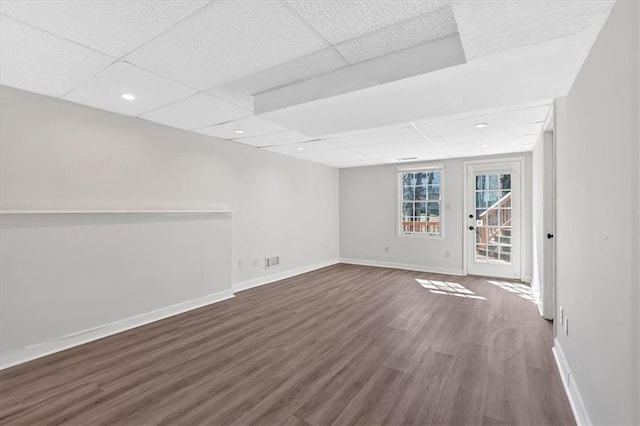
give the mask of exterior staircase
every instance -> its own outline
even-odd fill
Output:
[[[511,191],[486,210],[477,218],[480,222],[477,227],[476,242],[476,256],[491,259],[502,262],[511,262],[511,238],[512,234],[511,206]]]

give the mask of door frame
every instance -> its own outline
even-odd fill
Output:
[[[555,179],[555,133],[552,129],[543,131],[543,141],[542,139],[544,153],[543,178],[543,196],[542,229],[538,231],[543,233],[542,239],[543,243],[543,271],[542,275],[539,279],[540,294],[539,295],[539,304],[541,315],[546,319],[550,320],[554,319],[555,307],[556,256],[555,253]],[[547,234],[552,234],[553,238],[548,238]]]
[[[542,293],[539,297],[539,307],[541,315],[546,319],[551,320],[555,319],[557,297],[556,292],[556,273],[557,269],[556,250],[556,169],[556,147],[555,114],[555,101],[543,125],[543,147],[544,151],[543,184],[543,200],[544,204],[542,226],[544,247],[543,266],[543,275],[541,279],[540,288]],[[548,239],[546,234],[552,234],[554,238]]]
[[[462,217],[463,241],[463,275],[468,275],[469,255],[469,251],[468,247],[469,241],[469,233],[467,229],[467,213],[469,210],[469,200],[468,169],[470,165],[474,165],[485,164],[490,165],[496,163],[515,162],[519,163],[520,171],[520,223],[520,255],[519,276],[517,279],[522,280],[526,277],[525,272],[525,265],[526,241],[525,237],[526,233],[525,221],[526,213],[525,209],[526,203],[526,167],[525,156],[518,156],[516,157],[501,157],[472,160],[463,161],[463,207],[464,211]]]

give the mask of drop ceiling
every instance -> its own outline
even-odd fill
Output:
[[[228,140],[293,157],[337,167],[348,167],[399,162],[407,158],[426,160],[531,150],[554,97],[565,96],[613,5],[613,1],[408,1],[291,1],[55,1],[5,1],[0,1],[0,84],[13,87]],[[459,48],[455,61],[441,61],[434,46]],[[380,64],[400,72],[379,76],[371,71]],[[134,102],[121,99],[123,93],[134,94]],[[473,126],[481,121],[489,124],[482,129]],[[274,108],[253,108],[270,103]],[[407,65],[412,54],[415,63]]]

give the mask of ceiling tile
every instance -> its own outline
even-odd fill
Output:
[[[186,22],[179,24],[126,57],[128,61],[167,77],[205,90],[266,69],[325,48],[325,44],[282,3],[267,1],[220,1],[212,4]]]
[[[391,153],[395,157],[400,157],[411,156],[418,152],[422,153],[436,151],[440,150],[428,141],[424,140],[420,142],[404,143],[384,143],[371,145],[359,146],[350,148],[351,151],[362,154],[372,154]]]
[[[155,122],[178,128],[190,130],[225,122],[250,115],[250,111],[214,97],[205,93],[199,93],[197,94],[141,115],[142,118]]]
[[[253,95],[331,71],[347,65],[342,57],[330,48],[324,49],[286,63],[278,65],[267,70],[237,80],[225,85],[212,89],[210,93],[252,110],[254,105]]]
[[[260,117],[250,115],[250,116],[213,126],[206,127],[196,130],[199,133],[210,135],[225,139],[231,139],[238,138],[240,135],[234,131],[238,130],[238,129],[243,131],[242,137],[250,137],[264,135],[283,131],[287,129]]]
[[[258,147],[268,147],[287,144],[292,144],[310,140],[310,138],[294,131],[288,130],[285,131],[264,135],[252,137],[234,139],[234,141]]]
[[[397,23],[452,3],[448,0],[402,1],[388,0],[357,0],[323,1],[287,0],[293,9],[326,39],[333,45]]]
[[[193,94],[195,90],[168,80],[148,72],[137,67],[123,62],[117,62],[95,77],[67,94],[64,99],[102,109],[126,115],[138,115]],[[137,98],[133,101],[128,101],[121,98],[122,93],[129,93]]]
[[[542,123],[535,123],[537,124],[517,125],[517,126],[493,130],[481,129],[474,133],[462,133],[430,138],[434,145],[447,149],[452,146],[459,145],[467,145],[479,147],[486,144],[490,146],[503,145],[518,145],[526,142],[531,138],[535,139],[542,129]]]
[[[113,58],[7,17],[0,14],[0,84],[52,96],[60,96],[108,67],[115,60]]]
[[[464,117],[460,117],[441,120],[427,120],[414,122],[415,126],[422,132],[432,139],[440,136],[469,134],[470,135],[480,135],[489,133],[498,129],[509,128],[536,123],[541,124],[545,121],[550,109],[550,104],[544,104],[535,106],[504,111],[487,113],[475,113]],[[489,125],[484,128],[474,128],[477,123],[486,123]]]
[[[120,57],[167,29],[208,3],[207,1],[76,1],[3,1],[1,9],[4,14],[76,42],[116,57]]]
[[[338,150],[322,152],[313,152],[307,153],[303,151],[298,154],[294,154],[297,158],[320,162],[321,161],[344,161],[356,159],[360,159],[366,156],[359,153],[355,153],[348,150],[342,149],[338,149]]]
[[[585,31],[599,31],[611,8],[615,2],[611,0],[595,1],[561,1],[553,0],[519,1],[503,0],[501,1],[459,1],[454,3],[453,7],[463,46],[468,60],[506,50],[532,45]]]
[[[315,141],[292,144],[269,147],[265,149],[275,152],[291,155],[302,156],[316,155],[339,152],[343,154],[355,155],[353,152],[342,149],[324,140]]]
[[[323,141],[312,142],[288,145],[269,147],[264,149],[270,151],[290,156],[299,159],[318,163],[332,166],[337,163],[341,166],[366,163],[371,165],[375,160],[365,155],[356,153],[346,149],[340,149],[330,145]],[[301,151],[299,148],[303,148]]]
[[[406,127],[388,129],[375,131],[366,131],[349,135],[332,138],[325,139],[337,146],[348,148],[382,143],[387,142],[395,142],[408,141],[423,142],[427,140],[412,127],[407,122]]]
[[[436,10],[365,35],[336,45],[336,49],[351,63],[356,63],[391,53],[423,43],[433,41],[455,35],[457,34],[457,26],[451,7],[447,6]]]
[[[324,161],[320,163],[331,167],[340,168],[344,168],[359,167],[381,164],[375,160],[370,159],[366,158],[359,161],[358,159],[343,161]]]

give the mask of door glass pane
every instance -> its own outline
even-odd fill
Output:
[[[504,190],[510,190],[511,188],[511,175],[509,174],[501,174],[500,177],[500,188]]]
[[[485,197],[487,205],[487,207],[491,207],[495,205],[500,199],[501,195],[500,191],[496,191],[492,190],[490,191],[486,191],[485,193]]]
[[[491,174],[493,175],[487,175],[487,178],[488,188],[486,189],[495,190],[499,189],[499,175]]]
[[[479,191],[477,192],[476,193],[476,208],[484,210],[486,208],[485,193],[484,191]]]
[[[427,188],[424,186],[419,186],[415,188],[415,199],[418,200],[425,200],[426,198],[426,194]]]
[[[486,173],[475,175],[476,188],[475,205],[476,218],[475,247],[475,262],[484,263],[511,264],[511,174],[501,173]]]

